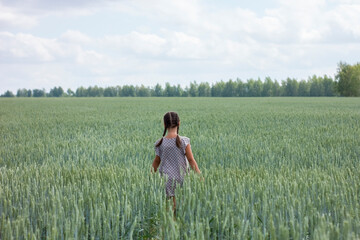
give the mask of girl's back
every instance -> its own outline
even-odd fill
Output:
[[[176,142],[176,138],[168,138],[164,137],[161,145],[157,147],[156,146],[160,140],[155,143],[155,150],[156,154],[161,158],[159,169],[160,174],[167,174],[169,178],[176,180],[181,181],[183,180],[183,176],[188,170],[188,161],[186,157],[185,152],[186,147],[190,142],[190,138],[180,136],[181,144],[181,148],[177,147]]]

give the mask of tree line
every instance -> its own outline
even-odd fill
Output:
[[[80,87],[73,91],[68,88],[66,92],[62,87],[55,87],[46,92],[45,89],[18,89],[16,95],[9,91],[5,92],[1,97],[99,97],[265,97],[288,96],[360,96],[360,63],[353,65],[340,62],[338,65],[338,72],[334,79],[326,75],[322,76],[318,76],[314,75],[306,80],[297,80],[293,78],[288,78],[279,82],[268,77],[263,80],[259,79],[248,79],[245,83],[240,79],[233,80],[231,79],[226,82],[220,81],[210,85],[208,82],[202,82],[198,84],[196,81],[190,83],[190,85],[183,88],[179,85],[172,85],[168,82],[164,86],[157,84],[153,87],[147,87],[143,85],[137,86],[132,85],[112,86],[103,88],[98,86]]]

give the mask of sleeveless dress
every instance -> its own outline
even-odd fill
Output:
[[[155,145],[155,151],[156,155],[160,157],[160,162],[159,171],[162,176],[167,177],[166,189],[166,193],[167,197],[171,197],[175,195],[175,190],[177,185],[183,185],[184,175],[189,171],[189,164],[187,159],[185,155],[185,150],[187,145],[190,144],[190,139],[186,137],[180,136],[181,142],[181,146],[179,149],[176,145],[176,138],[167,138],[163,137],[162,143],[158,148],[156,145],[160,140],[160,139],[156,141]]]

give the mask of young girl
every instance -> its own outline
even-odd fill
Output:
[[[166,194],[168,199],[173,198],[173,210],[175,216],[176,210],[175,189],[178,185],[182,185],[184,179],[184,175],[188,172],[188,163],[195,172],[200,173],[197,163],[194,158],[191,149],[189,138],[180,136],[178,135],[180,123],[180,118],[176,112],[168,112],[163,116],[164,128],[163,137],[155,142],[155,148],[156,156],[152,164],[154,172],[156,172],[158,168],[162,176],[166,176],[168,180],[166,184]],[[165,135],[167,131],[167,135]]]

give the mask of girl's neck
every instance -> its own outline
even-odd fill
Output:
[[[166,138],[173,138],[177,137],[178,133],[177,135],[177,127],[173,128],[168,128]]]

